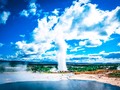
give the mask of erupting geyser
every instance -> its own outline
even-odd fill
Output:
[[[67,45],[62,35],[63,34],[59,34],[56,38],[56,42],[58,45],[58,49],[59,47],[57,54],[58,67],[58,71],[67,71],[66,61],[66,57]]]

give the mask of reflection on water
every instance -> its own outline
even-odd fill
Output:
[[[120,90],[120,87],[109,85],[111,84],[106,84],[93,81],[86,81],[70,80],[67,80],[63,81],[42,81],[22,82],[13,83],[3,84],[0,85],[0,90],[27,90],[25,89],[34,90]]]

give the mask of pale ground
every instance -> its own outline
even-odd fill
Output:
[[[69,77],[73,75],[72,73],[68,73],[64,74],[56,73],[52,74],[54,73],[35,73],[23,71],[19,72],[8,72],[0,73],[0,84],[13,82],[28,81],[55,81],[64,80],[68,80]]]
[[[66,80],[70,80],[68,79],[73,80],[73,79],[78,80],[89,80],[101,82],[108,83],[113,85],[120,86],[120,78],[109,78],[102,74],[93,74],[95,75],[91,74],[83,74],[75,75],[72,73],[63,73],[65,74],[57,73],[49,73],[51,74],[45,73],[36,73],[21,71],[23,72],[8,72],[0,73],[0,84],[8,83],[13,82],[29,81],[53,81]]]
[[[80,74],[78,75],[74,75],[69,78],[70,79],[83,80],[89,80],[101,82],[106,83],[113,85],[120,86],[120,78],[112,78],[108,77],[103,74]]]

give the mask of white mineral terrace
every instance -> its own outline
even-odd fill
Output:
[[[63,73],[65,74],[57,73],[52,74],[54,73],[35,73],[23,71],[20,72],[5,72],[0,74],[0,84],[14,82],[29,81],[53,81],[64,80],[68,80],[70,76],[74,75],[71,73],[65,73],[67,74]]]

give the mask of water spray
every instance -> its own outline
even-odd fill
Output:
[[[56,38],[56,42],[58,46],[59,50],[58,48],[57,55],[58,67],[58,71],[67,71],[66,61],[66,57],[67,45],[64,39],[62,34],[59,34]]]

